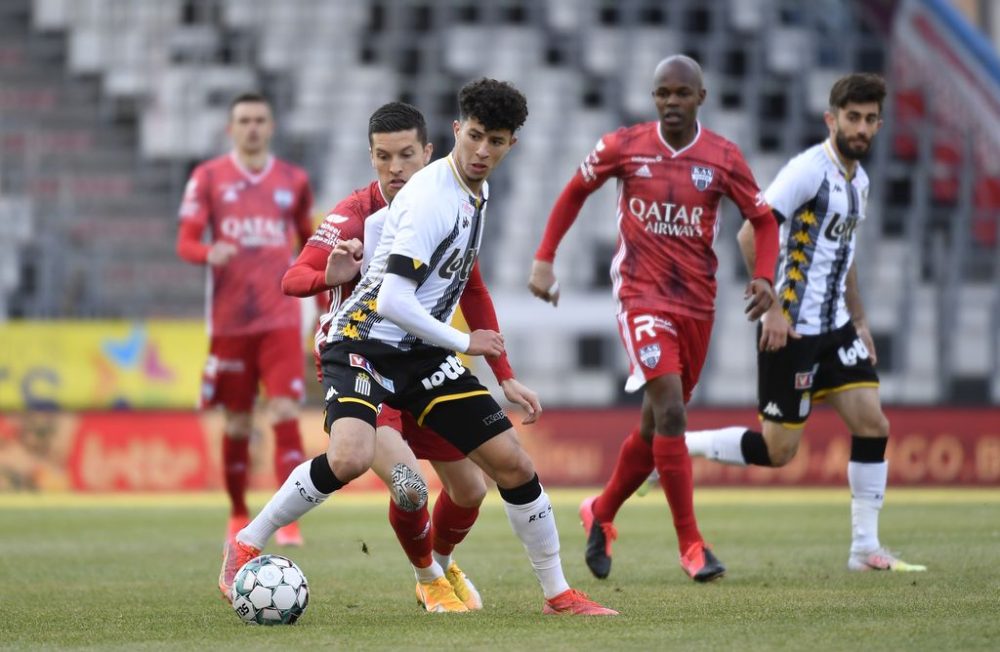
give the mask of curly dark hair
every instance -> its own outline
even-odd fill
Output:
[[[837,80],[831,89],[829,101],[830,107],[834,109],[843,108],[849,103],[859,103],[876,102],[881,113],[883,101],[886,95],[886,85],[884,79],[879,75],[872,73],[852,73]]]
[[[528,114],[526,97],[510,83],[487,78],[482,78],[464,85],[459,93],[459,110],[461,120],[473,118],[480,122],[487,131],[498,130],[508,130],[512,133],[523,125]]]

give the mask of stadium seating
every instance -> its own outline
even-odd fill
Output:
[[[826,136],[821,119],[831,82],[847,70],[887,68],[883,17],[864,2],[793,2],[786,0],[504,0],[496,2],[262,0],[11,0],[4,4],[0,77],[6,113],[1,124],[0,191],[25,196],[38,229],[50,235],[39,263],[41,283],[30,292],[18,288],[15,255],[4,255],[0,292],[14,297],[22,315],[52,315],[68,304],[83,315],[201,314],[201,274],[172,257],[174,210],[191,164],[223,149],[227,101],[242,89],[261,88],[273,96],[281,125],[277,149],[308,167],[315,185],[318,212],[370,178],[365,132],[368,113],[382,102],[403,97],[425,109],[439,156],[450,146],[455,90],[470,77],[489,75],[514,80],[528,95],[531,116],[509,161],[492,180],[495,196],[483,263],[520,378],[540,390],[547,403],[593,405],[618,400],[625,369],[615,330],[607,274],[616,234],[610,185],[590,200],[560,251],[558,266],[565,300],[556,312],[525,297],[525,280],[547,213],[562,185],[603,132],[653,116],[648,86],[653,66],[665,53],[688,52],[703,62],[709,94],[700,116],[705,124],[741,145],[761,185],[767,185],[790,155]],[[954,378],[987,386],[1000,398],[997,227],[1000,201],[995,178],[962,185],[970,169],[958,138],[928,132],[927,99],[919,88],[900,88],[889,101],[887,128],[868,167],[874,183],[859,262],[873,328],[883,350],[884,395],[892,402],[925,402],[952,397]],[[719,238],[720,280],[716,336],[695,402],[747,403],[755,397],[753,331],[741,314],[744,274],[734,242],[739,216],[727,205]],[[173,280],[154,304],[143,284]],[[83,285],[71,303],[58,289]],[[963,264],[949,272],[949,255],[963,254]],[[602,351],[604,365],[593,367],[593,351]],[[943,348],[954,328],[954,348]]]

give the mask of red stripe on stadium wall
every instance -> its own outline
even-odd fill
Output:
[[[1000,409],[965,409],[886,408],[892,426],[887,454],[890,483],[894,485],[1000,485]],[[523,429],[520,440],[532,456],[541,479],[548,486],[582,486],[602,484],[610,477],[622,440],[638,421],[638,408],[587,411],[583,410],[546,410],[539,425]],[[846,482],[846,469],[850,454],[850,433],[833,410],[822,407],[814,411],[807,424],[798,453],[791,463],[782,468],[746,467],[729,466],[697,458],[692,461],[697,486],[843,486]],[[759,429],[759,422],[753,409],[691,409],[688,415],[688,425],[691,430],[743,425]]]

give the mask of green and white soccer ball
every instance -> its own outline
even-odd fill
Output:
[[[249,561],[238,570],[232,586],[231,601],[236,614],[245,622],[267,625],[293,624],[300,618],[308,605],[309,595],[307,579],[297,565],[289,559],[279,555],[268,554],[259,556]]]

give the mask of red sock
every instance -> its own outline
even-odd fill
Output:
[[[275,444],[274,470],[279,486],[287,478],[291,471],[303,462],[305,458],[297,419],[289,419],[272,425],[276,437]]]
[[[390,500],[389,511],[389,521],[405,553],[414,567],[421,568],[426,568],[433,562],[432,553],[432,539],[430,531],[430,515],[426,506],[415,512],[405,511],[398,507],[394,501]]]
[[[647,478],[654,468],[653,453],[649,444],[641,438],[638,426],[626,438],[622,444],[613,474],[601,494],[592,506],[597,522],[612,522],[621,506]]]
[[[223,436],[222,445],[222,457],[225,487],[231,503],[231,516],[244,516],[248,514],[248,509],[246,503],[246,491],[249,467],[249,438],[234,438]]]
[[[437,498],[433,514],[433,550],[442,555],[450,555],[455,547],[464,540],[478,517],[479,511],[478,507],[469,508],[460,506],[453,502],[448,493],[442,490]]]
[[[693,482],[691,462],[683,436],[670,437],[658,434],[654,434],[652,449],[656,467],[660,476],[660,483],[665,493],[671,510],[680,549],[682,553],[692,544],[703,541],[698,529],[693,504]]]

